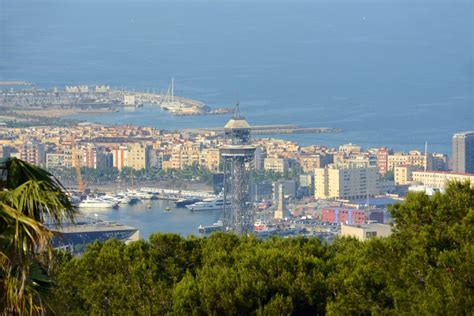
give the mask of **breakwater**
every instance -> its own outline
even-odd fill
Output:
[[[339,128],[319,127],[302,127],[295,125],[290,124],[288,125],[261,125],[251,126],[251,132],[254,134],[286,134],[309,133],[339,133],[343,131],[343,130]],[[197,129],[185,129],[185,131],[190,132],[195,132],[199,133],[206,132],[211,132],[224,133],[224,128],[201,128]]]

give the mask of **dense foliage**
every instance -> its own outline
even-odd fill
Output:
[[[50,242],[52,232],[44,224],[47,218],[52,223],[60,224],[64,218],[73,219],[75,212],[61,184],[49,173],[37,167],[15,158],[11,158],[0,162],[0,306],[0,313],[5,315],[22,314],[40,314],[44,312],[43,291],[48,288],[50,281],[47,271],[52,248]]]
[[[91,245],[82,257],[59,256],[54,269],[55,287],[48,300],[58,314],[185,315],[309,315],[313,314],[346,315],[382,314],[387,315],[466,315],[474,311],[473,248],[474,191],[469,184],[456,184],[450,186],[446,193],[429,198],[423,194],[411,194],[404,203],[393,207],[392,214],[397,223],[392,237],[364,242],[342,237],[329,246],[316,239],[297,238],[261,240],[250,237],[238,237],[230,234],[216,233],[208,238],[182,237],[171,234],[155,234],[147,241],[140,241],[125,245],[115,240]]]

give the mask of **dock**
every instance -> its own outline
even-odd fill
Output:
[[[261,125],[251,126],[251,132],[254,134],[266,135],[275,134],[288,134],[311,133],[339,133],[343,131],[343,130],[339,128],[321,127],[302,127],[295,125],[289,124],[291,125]],[[187,129],[183,130],[184,132],[195,133],[215,132],[220,134],[224,132],[224,128],[200,128],[198,129]]]

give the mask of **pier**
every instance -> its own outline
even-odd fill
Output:
[[[288,125],[261,125],[251,126],[251,132],[254,134],[261,134],[266,135],[273,134],[286,134],[309,133],[339,133],[343,131],[343,130],[339,128],[319,127],[302,127],[295,125],[290,124]],[[185,129],[184,132],[196,133],[215,132],[220,134],[224,132],[224,128],[201,128],[197,129]]]
[[[35,85],[31,82],[19,81],[0,81],[0,86],[32,86]]]

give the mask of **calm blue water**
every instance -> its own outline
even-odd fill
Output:
[[[177,94],[198,99],[212,106],[228,106],[240,100],[242,110],[251,124],[298,124],[304,126],[342,127],[347,132],[340,134],[287,136],[304,144],[316,143],[334,146],[347,142],[358,143],[366,147],[384,145],[402,150],[421,149],[427,140],[432,151],[450,152],[451,134],[457,131],[474,129],[474,38],[474,13],[472,1],[398,1],[392,0],[360,1],[161,1],[0,0],[0,80],[26,80],[48,87],[69,84],[95,83],[127,88],[165,90],[171,77],[175,77]],[[123,113],[91,118],[95,121],[149,125],[169,129],[198,126],[222,126],[227,117],[202,117],[174,118],[156,110],[144,109],[134,113]]]
[[[81,213],[89,217],[96,217],[103,220],[114,221],[140,229],[140,237],[147,239],[153,232],[176,233],[184,236],[191,235],[199,235],[198,228],[199,224],[208,225],[216,222],[220,216],[221,211],[214,211],[192,212],[185,208],[175,208],[173,202],[161,201],[147,201],[132,205],[121,206],[117,209],[91,209],[87,210],[81,209]],[[165,207],[170,207],[171,211],[165,211]],[[147,208],[150,203],[152,208]]]

